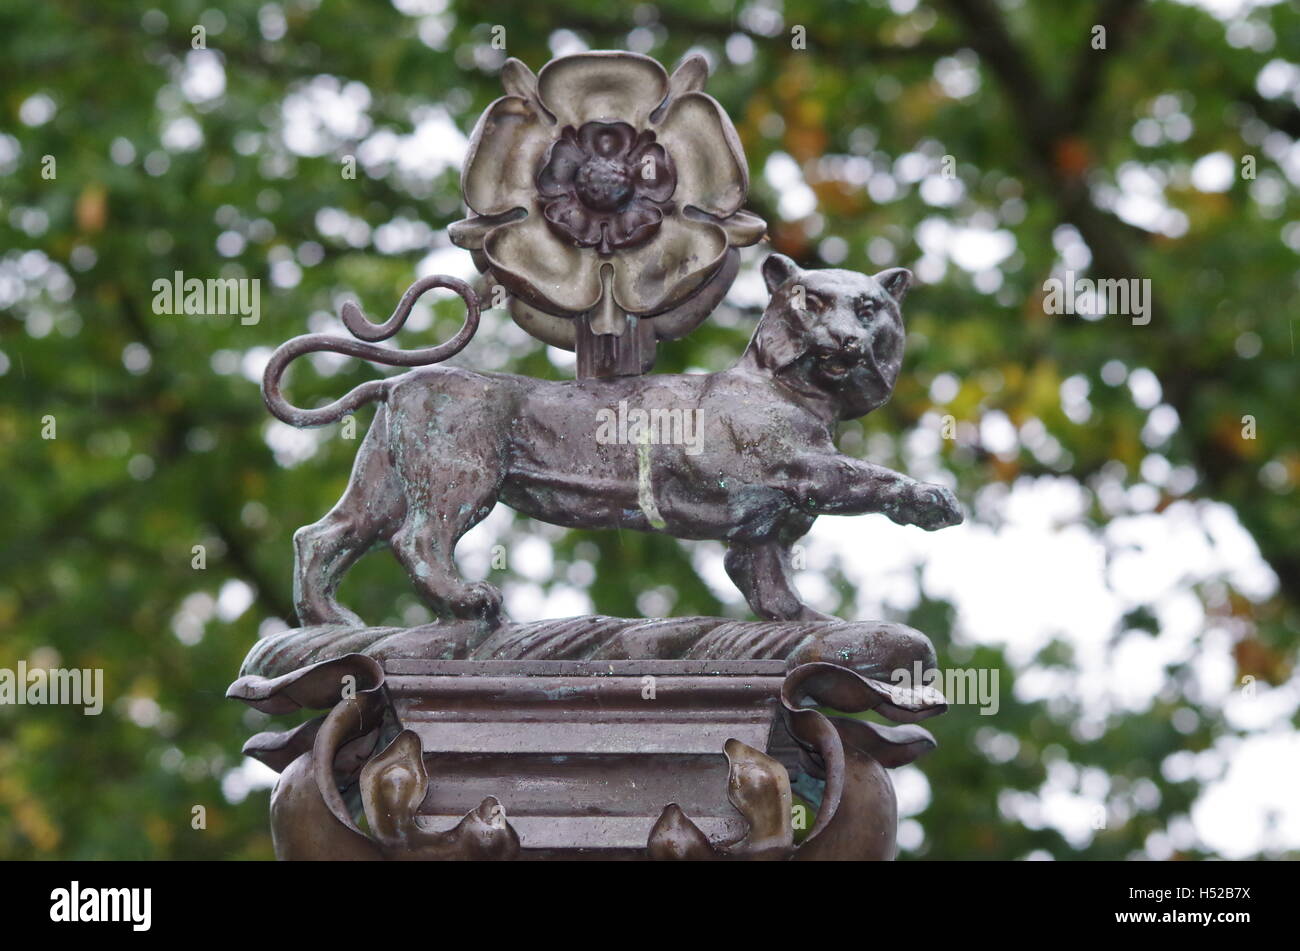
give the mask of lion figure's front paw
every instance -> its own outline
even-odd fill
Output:
[[[908,487],[907,493],[906,508],[909,522],[929,531],[959,524],[963,521],[963,512],[953,493],[945,487],[933,484],[917,482]]]

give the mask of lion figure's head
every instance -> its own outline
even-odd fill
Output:
[[[900,305],[913,279],[907,268],[890,268],[872,276],[841,269],[802,270],[786,255],[772,254],[761,267],[771,300],[746,351],[759,365],[800,388],[814,388],[829,394],[842,420],[860,417],[888,401],[901,367],[905,338]]]

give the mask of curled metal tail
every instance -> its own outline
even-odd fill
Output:
[[[290,339],[277,348],[266,366],[262,384],[263,398],[270,412],[279,419],[296,427],[320,426],[335,421],[369,402],[384,399],[387,383],[383,380],[367,381],[327,406],[311,409],[295,407],[281,393],[282,378],[290,363],[302,355],[315,352],[334,352],[389,366],[416,367],[436,364],[452,357],[466,346],[477,331],[480,315],[479,298],[466,282],[449,276],[435,275],[419,279],[406,291],[389,319],[378,324],[369,320],[353,301],[343,304],[341,315],[344,324],[355,340],[328,334],[307,334]],[[436,346],[407,351],[372,345],[395,335],[405,323],[416,301],[427,291],[437,287],[449,288],[459,294],[466,304],[466,321],[452,339]]]

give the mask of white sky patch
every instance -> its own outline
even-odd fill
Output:
[[[396,137],[398,170],[405,177],[431,181],[448,169],[460,169],[468,148],[468,140],[445,109],[439,106],[419,108],[413,115],[414,129],[410,135]]]
[[[1186,6],[1193,6],[1207,11],[1220,20],[1226,21],[1240,17],[1255,9],[1268,7],[1274,5],[1281,0],[1174,0],[1180,4]]]
[[[412,118],[415,128],[410,135],[399,135],[390,129],[378,129],[356,148],[357,159],[371,174],[382,174],[387,166],[393,166],[405,182],[431,182],[448,169],[460,169],[470,143],[443,107],[426,107],[418,110]]]
[[[57,112],[57,106],[54,100],[46,93],[40,92],[30,96],[23,101],[19,108],[19,119],[26,125],[32,127],[42,126],[52,120]]]
[[[1236,163],[1228,153],[1220,151],[1204,155],[1193,164],[1191,171],[1191,182],[1199,191],[1213,193],[1229,191],[1236,176]]]
[[[474,279],[478,274],[469,251],[448,244],[444,246],[435,248],[419,261],[416,268],[417,275],[421,277],[437,274],[443,274],[467,281]]]
[[[265,442],[272,451],[277,464],[286,468],[291,468],[311,458],[318,450],[321,443],[327,436],[327,431],[322,429],[300,429],[276,420],[268,423],[264,431]]]
[[[403,216],[399,216],[374,229],[373,240],[376,250],[383,254],[395,255],[428,247],[433,238],[434,232],[425,222]]]
[[[765,164],[763,175],[767,182],[778,195],[778,212],[784,220],[797,220],[815,212],[817,205],[816,195],[806,183],[802,172],[795,160],[785,152],[776,151],[770,156]]]
[[[741,266],[736,279],[728,291],[725,299],[728,304],[738,308],[764,309],[770,298],[760,269],[761,261],[767,254],[755,255],[756,248],[741,250]]]
[[[977,65],[978,61],[974,53],[968,50],[964,50],[952,56],[943,57],[936,61],[934,69],[935,78],[947,97],[954,99],[962,99],[972,95],[980,88],[980,77]]]
[[[1243,858],[1263,848],[1279,851],[1296,848],[1300,841],[1300,810],[1297,806],[1297,793],[1300,789],[1300,733],[1279,730],[1243,740],[1228,738],[1220,741],[1215,748],[1227,763],[1227,775],[1204,790],[1192,809],[1192,818],[1198,832],[1212,851],[1228,859]]]
[[[1016,430],[1009,417],[1000,410],[994,410],[984,414],[980,422],[980,441],[985,449],[1001,456],[1011,455],[1019,448]]]
[[[961,180],[956,178],[946,178],[940,175],[932,175],[925,178],[920,185],[920,196],[926,204],[936,207],[952,207],[959,203],[965,196],[965,187]]]
[[[284,145],[295,154],[312,157],[326,155],[343,143],[359,139],[370,132],[371,121],[367,111],[371,103],[371,91],[363,84],[355,80],[344,84],[335,76],[320,75],[299,86],[284,98],[281,108]]]
[[[199,49],[187,53],[179,78],[179,83],[182,93],[188,101],[197,105],[212,102],[222,97],[226,89],[226,76],[224,66],[220,57],[216,52],[208,49]]]
[[[1169,206],[1165,198],[1164,189],[1166,182],[1164,174],[1155,168],[1136,162],[1125,162],[1117,170],[1115,185],[1099,185],[1093,189],[1093,197],[1100,207],[1114,211],[1125,222],[1148,231],[1161,233],[1174,238],[1184,236],[1188,228],[1188,219],[1184,213]]]
[[[189,116],[180,116],[167,122],[163,128],[160,139],[161,143],[168,151],[177,152],[193,151],[203,144],[204,138],[201,128],[196,120]]]
[[[357,248],[364,247],[369,244],[373,231],[367,222],[340,209],[325,206],[317,211],[314,222],[318,232],[324,237],[337,239]]]
[[[1295,97],[1300,104],[1300,65],[1283,59],[1272,59],[1261,69],[1256,78],[1256,88],[1260,95],[1269,99],[1276,99],[1286,97]]]
[[[548,38],[548,45],[554,58],[570,55],[586,51],[589,47],[587,43],[577,34],[568,29],[559,29],[552,32]]]
[[[919,223],[915,233],[916,241],[927,257],[950,260],[963,270],[973,273],[986,271],[999,265],[1013,254],[1017,247],[1015,237],[1010,231],[970,225],[955,225],[946,218],[931,216]]]
[[[274,787],[279,774],[270,767],[251,757],[245,757],[239,766],[224,773],[221,780],[222,793],[228,803],[237,804],[243,802],[252,791]]]
[[[922,769],[913,764],[909,764],[890,771],[890,776],[896,793],[899,818],[904,818],[916,815],[922,812],[930,805],[932,798],[931,786]]]
[[[254,600],[254,591],[250,585],[240,579],[230,579],[223,584],[216,599],[215,612],[218,619],[223,622],[230,623],[238,619],[252,604]]]
[[[244,351],[239,358],[240,363],[239,370],[249,381],[261,385],[265,369],[274,350],[266,346],[257,346]]]
[[[198,591],[186,596],[172,619],[173,634],[183,643],[192,646],[202,640],[207,622],[215,615],[216,601],[207,591]]]

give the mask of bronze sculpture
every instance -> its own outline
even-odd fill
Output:
[[[912,278],[903,267],[868,276],[841,270],[804,271],[779,254],[761,267],[772,299],[737,365],[717,374],[646,375],[656,338],[686,331],[707,316],[736,273],[736,245],[753,242],[756,219],[739,209],[748,184],[736,134],[715,102],[702,93],[703,62],[690,58],[670,76],[645,56],[602,52],[558,59],[536,76],[512,59],[502,74],[508,94],[489,108],[475,133],[462,187],[473,215],[454,230],[482,268],[510,288],[514,318],[539,337],[579,349],[579,380],[559,383],[436,365],[468,344],[478,324],[479,298],[463,281],[435,276],[413,284],[388,321],[374,325],[351,303],[341,315],[354,340],[316,334],[289,340],[268,363],[262,391],[272,414],[294,425],[322,425],[372,401],[380,404],[344,496],[329,515],[295,533],[295,602],[302,626],[256,645],[229,694],[273,714],[314,707],[330,712],[290,733],[254,736],[245,751],[283,770],[271,811],[280,858],[492,858],[572,856],[683,858],[893,858],[893,791],[884,772],[934,747],[934,739],[914,722],[945,710],[943,698],[886,684],[892,671],[934,668],[934,650],[925,636],[901,625],[839,621],[804,605],[793,586],[789,548],[821,514],[878,513],[932,530],[962,521],[951,492],[841,454],[833,444],[835,422],[864,415],[888,400],[901,366],[904,336],[900,305]],[[514,625],[503,614],[497,589],[460,578],[453,557],[457,540],[500,501],[534,518],[570,527],[616,527],[727,541],[726,569],[762,622],[701,618],[645,620],[592,617]],[[411,630],[371,628],[333,599],[346,568],[379,541],[386,541],[440,621]],[[416,370],[357,388],[325,408],[297,409],[281,395],[281,378],[293,358],[322,349]],[[399,331],[417,297],[434,286],[453,287],[466,302],[466,325],[446,344],[408,352],[374,346]],[[815,825],[796,849],[792,830],[790,774],[800,771],[826,783]],[[542,234],[566,247],[544,267],[579,269],[590,286],[567,303],[537,263]],[[735,168],[704,167],[690,143],[712,127]],[[904,727],[816,713],[813,703],[848,711],[873,710]],[[684,785],[678,792],[656,788],[657,756]],[[670,227],[714,242],[668,240]],[[634,251],[660,240],[652,265]],[[538,785],[570,794],[538,798]]]
[[[566,527],[632,529],[727,541],[726,569],[759,617],[792,620],[822,617],[799,599],[790,574],[790,546],[810,529],[817,515],[881,512],[898,522],[935,530],[961,520],[950,491],[838,453],[832,439],[834,423],[864,415],[888,400],[902,361],[903,333],[899,304],[910,283],[910,272],[896,267],[873,278],[847,271],[800,271],[788,258],[773,254],[762,266],[772,300],[738,365],[723,373],[555,382],[447,368],[422,369],[362,387],[323,410],[303,411],[289,405],[279,392],[285,356],[331,346],[337,338],[315,335],[289,342],[267,368],[264,391],[271,411],[287,423],[331,423],[369,397],[381,403],[342,500],[323,519],[296,532],[295,603],[303,624],[361,624],[332,597],[345,569],[380,540],[388,543],[427,603],[442,617],[498,619],[501,593],[483,583],[465,583],[454,567],[455,544],[501,500],[526,515]],[[610,445],[597,435],[603,416],[622,404],[699,419],[698,454],[681,445]],[[379,349],[339,348],[343,352],[391,362]],[[409,297],[385,326],[399,326],[409,308]],[[471,332],[478,312],[470,291],[466,295]]]

